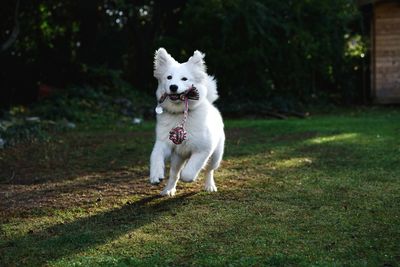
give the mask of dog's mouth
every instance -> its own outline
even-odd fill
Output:
[[[169,94],[168,96],[170,100],[175,101],[180,100],[181,96],[181,94]]]
[[[199,100],[199,91],[192,85],[189,89],[183,92],[178,94],[174,93],[170,94],[164,93],[158,101],[159,104],[163,103],[166,99],[167,98],[168,98],[172,101],[175,102],[179,100],[181,101],[194,100]]]

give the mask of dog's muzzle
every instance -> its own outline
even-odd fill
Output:
[[[175,94],[175,93],[170,94],[164,93],[161,97],[158,102],[160,104],[162,103],[168,98],[173,101],[175,101],[179,100],[184,101],[186,97],[187,98],[190,100],[199,100],[199,93],[197,89],[193,84],[190,88],[179,94]]]

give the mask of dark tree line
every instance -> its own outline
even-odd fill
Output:
[[[0,12],[0,74],[1,102],[3,106],[18,103],[29,103],[37,99],[41,83],[58,88],[67,88],[71,84],[87,84],[87,72],[89,68],[122,69],[122,77],[128,81],[138,90],[152,94],[155,85],[152,76],[152,60],[154,50],[160,46],[166,47],[177,59],[184,60],[196,49],[205,51],[209,72],[217,77],[223,104],[229,109],[229,103],[234,103],[233,108],[237,108],[239,102],[243,109],[266,105],[283,107],[304,104],[335,102],[340,103],[355,103],[361,98],[360,80],[365,49],[359,35],[361,21],[355,4],[348,0],[224,0],[168,0],[96,0],[74,1],[46,0],[4,0]]]

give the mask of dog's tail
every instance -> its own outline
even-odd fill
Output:
[[[206,79],[206,86],[208,91],[207,92],[207,98],[210,103],[211,103],[215,102],[218,98],[219,96],[217,90],[216,80],[213,76],[209,76],[209,74]]]

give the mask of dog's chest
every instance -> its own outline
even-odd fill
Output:
[[[171,140],[169,140],[169,133],[171,129],[179,125],[182,121],[184,115],[174,115],[164,114],[167,116],[162,116],[158,117],[157,134],[158,139],[163,141],[170,145],[173,151],[178,154],[185,157],[191,154],[196,151],[201,150],[207,149],[210,143],[208,139],[207,128],[204,124],[204,121],[200,120],[189,113],[189,117],[185,124],[186,138],[181,144],[177,145],[173,144]]]
[[[178,145],[173,145],[173,152],[174,152],[185,158],[190,156],[193,152],[193,147],[188,140],[185,140],[182,144]]]

